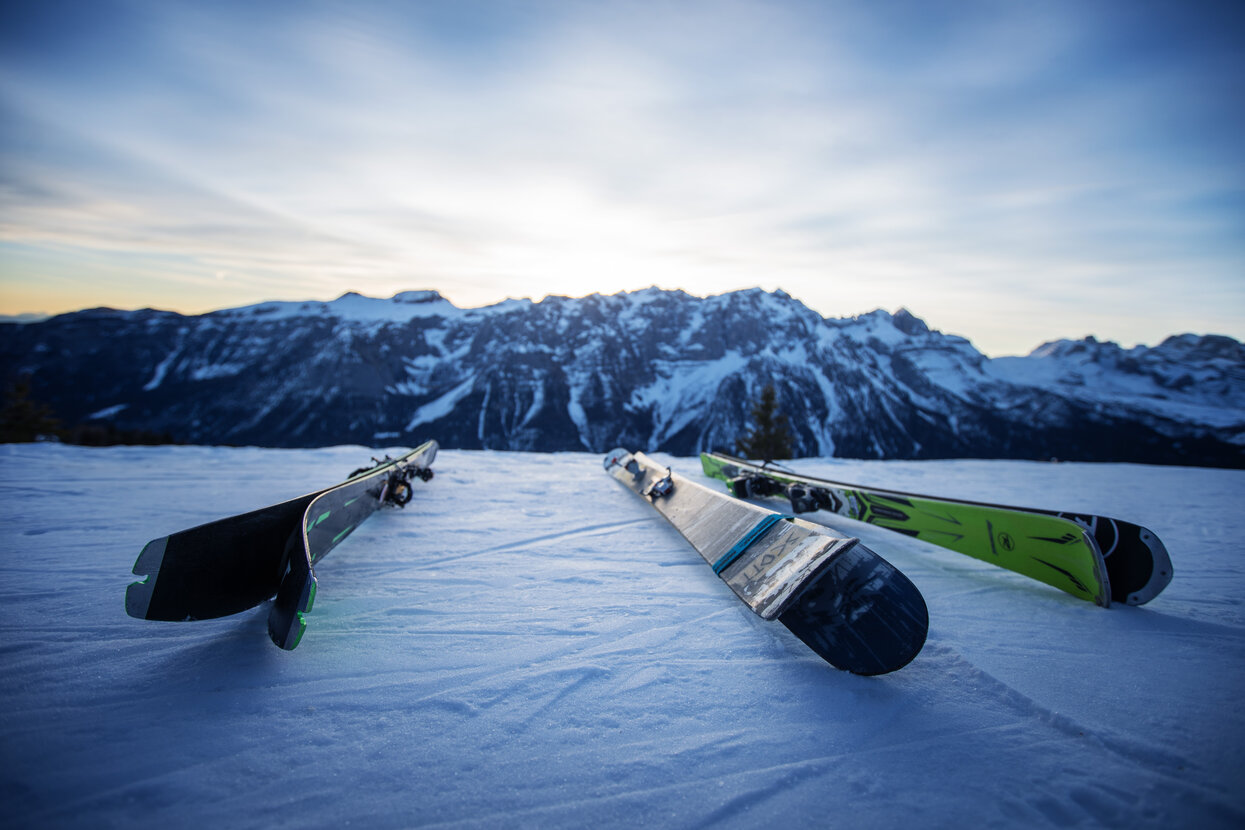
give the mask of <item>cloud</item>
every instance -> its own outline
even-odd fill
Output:
[[[967,334],[985,330],[991,317],[1014,320],[990,342],[1049,335],[1049,322],[1014,323],[1023,298],[1075,317],[1080,295],[1110,295],[1125,277],[1150,303],[1149,326],[1182,267],[1243,310],[1241,295],[1220,287],[1242,268],[1241,163],[1217,134],[1240,126],[1240,117],[1216,118],[1213,98],[1225,90],[1198,64],[1178,61],[1203,41],[1156,47],[1137,23],[1071,3],[1027,7],[733,2],[668,4],[306,4],[295,9],[167,3],[136,6],[89,47],[41,29],[62,69],[28,51],[4,59],[0,92],[8,117],[0,135],[5,195],[1,237],[10,243],[183,259],[196,264],[169,275],[167,289],[210,273],[236,274],[238,288],[299,296],[433,284],[463,304],[487,302],[508,295],[608,291],[656,283],[705,293],[756,284],[787,289],[829,315],[904,305]]]

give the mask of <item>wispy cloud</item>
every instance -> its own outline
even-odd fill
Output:
[[[655,283],[704,293],[757,284],[787,289],[829,315],[903,305],[995,352],[1027,349],[1044,336],[1097,334],[1135,341],[1186,328],[1245,334],[1245,226],[1242,116],[1225,108],[1243,67],[1224,32],[1241,21],[1198,19],[1183,7],[1064,4],[583,3],[455,4],[90,4],[93,19],[67,31],[62,14],[13,21],[0,70],[1,240],[69,268],[80,255],[85,279],[101,255],[130,264],[148,255],[169,268],[150,303],[188,306],[434,285],[465,305],[513,296],[617,290]],[[26,255],[0,259],[0,300],[34,277]]]

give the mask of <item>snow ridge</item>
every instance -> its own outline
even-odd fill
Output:
[[[485,308],[459,309],[435,291],[409,291],[382,300],[348,292],[332,302],[272,302],[190,318],[166,312],[94,310],[21,325],[0,323],[0,350],[7,364],[31,376],[35,393],[69,422],[107,411],[119,426],[167,431],[187,442],[303,446],[370,442],[375,435],[393,436],[408,444],[433,435],[446,447],[522,450],[606,450],[616,445],[686,454],[713,447],[732,449],[764,385],[773,384],[801,455],[877,458],[987,457],[1139,461],[1245,467],[1245,347],[1229,337],[1182,335],[1130,349],[1092,339],[1046,343],[1027,357],[988,359],[963,338],[933,330],[905,308],[838,319],[822,317],[785,293],[751,289],[707,297],[650,288],[616,294],[506,301]]]

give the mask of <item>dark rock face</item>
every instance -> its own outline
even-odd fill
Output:
[[[458,309],[432,291],[406,292],[385,301],[348,294],[330,303],[270,303],[193,317],[158,311],[87,310],[35,323],[0,323],[0,349],[9,379],[29,377],[33,398],[49,404],[64,422],[103,421],[124,428],[168,432],[184,442],[283,446],[411,444],[430,436],[449,448],[603,452],[616,445],[688,455],[710,447],[730,448],[746,428],[750,406],[771,383],[795,433],[797,454],[878,458],[999,457],[1245,466],[1245,346],[1228,337],[1177,335],[1153,347],[1124,348],[1092,339],[1047,343],[1027,357],[988,359],[964,339],[932,330],[906,310],[827,320],[784,293],[754,289],[701,299],[678,291],[647,290],[616,295],[513,301],[479,309]]]

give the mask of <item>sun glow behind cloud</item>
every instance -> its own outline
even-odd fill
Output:
[[[509,296],[578,295],[660,285],[704,294],[754,285],[782,287],[829,316],[903,305],[994,353],[1027,349],[1044,337],[1096,334],[1134,341],[1186,329],[1245,334],[1245,214],[1239,145],[1241,117],[1215,113],[1234,82],[1180,62],[1207,44],[1200,28],[1156,42],[1144,27],[1129,35],[1110,6],[877,5],[730,2],[706,4],[275,4],[98,3],[77,28],[43,18],[9,27],[18,44],[0,77],[3,212],[0,216],[0,311],[59,310],[96,302],[198,310],[258,300],[435,287],[464,306]]]

